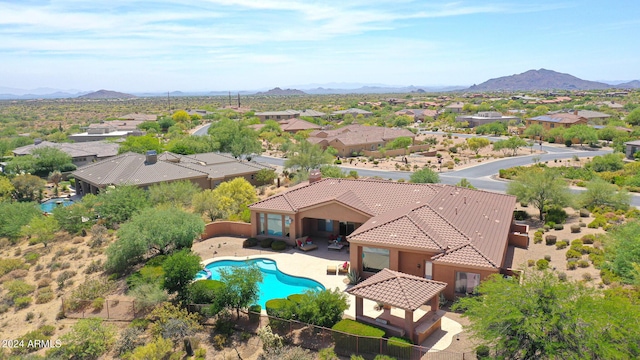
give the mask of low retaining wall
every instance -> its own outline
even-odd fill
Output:
[[[249,223],[229,221],[217,221],[210,223],[206,224],[205,229],[201,237],[203,240],[206,239],[217,236],[232,236],[249,237],[251,233],[251,224]]]

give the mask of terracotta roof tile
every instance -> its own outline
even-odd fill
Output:
[[[498,268],[500,265],[495,263],[486,256],[479,250],[471,244],[465,244],[441,254],[437,255],[431,259],[436,263],[442,263],[461,264],[481,267],[494,268]]]
[[[395,307],[411,311],[414,311],[427,302],[446,288],[447,284],[440,282],[398,272],[387,269],[386,268],[351,288],[346,291],[352,295],[383,303]]]

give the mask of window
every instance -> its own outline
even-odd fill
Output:
[[[278,214],[267,214],[267,225],[268,229],[267,231],[268,235],[282,236],[283,234],[283,228],[282,215]]]
[[[550,124],[550,128],[554,128],[555,124]]]
[[[285,215],[284,218],[284,234],[285,236],[289,236],[290,231],[290,227],[292,220],[290,216]]]
[[[425,264],[425,278],[431,280],[433,277],[433,265],[431,261],[426,261]]]
[[[389,268],[389,250],[387,249],[363,247],[363,270],[369,272],[378,272],[385,268]]]
[[[331,232],[333,232],[333,220],[327,219],[318,219],[318,231]]]
[[[455,289],[455,293],[464,293],[469,294],[474,292],[476,287],[480,284],[480,275],[475,273],[460,272],[456,272]]]
[[[261,213],[257,213],[258,219],[258,234],[265,234],[265,214]]]

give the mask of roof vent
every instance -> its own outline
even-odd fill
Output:
[[[157,152],[154,150],[150,150],[146,152],[146,157],[145,164],[149,165],[154,164],[157,162]]]

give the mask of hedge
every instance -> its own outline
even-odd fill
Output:
[[[249,238],[245,240],[244,239],[242,246],[244,248],[248,248],[253,247],[258,245],[258,240],[255,238]]]
[[[274,241],[274,239],[270,238],[265,238],[260,241],[260,246],[263,248],[270,248],[272,244]]]
[[[408,339],[399,337],[391,337],[387,342],[387,346],[388,354],[393,357],[399,360],[407,359],[407,360],[411,359],[412,346],[412,342]]]
[[[331,329],[336,330],[332,335],[335,345],[335,349],[338,354],[349,355],[355,353],[378,353],[380,348],[380,339],[385,335],[385,331],[375,327],[367,325],[348,319],[343,319],[334,325]],[[355,336],[361,336],[356,342]]]
[[[216,280],[212,280],[201,280],[195,281],[189,284],[189,293],[191,302],[195,304],[209,304],[213,302],[215,295],[215,293],[224,287],[224,283],[220,281]]]
[[[287,245],[286,242],[285,242],[281,240],[275,240],[277,241],[273,241],[273,242],[271,245],[272,250],[277,251],[281,251],[285,249],[286,249]]]
[[[302,294],[292,294],[287,297],[288,300],[293,302],[294,303],[301,303],[304,299],[304,295]]]
[[[259,304],[255,304],[248,307],[249,314],[249,318],[250,322],[255,323],[259,322],[260,320],[260,314],[262,309],[260,305]]]
[[[269,300],[265,304],[265,308],[268,315],[288,320],[290,315],[287,312],[283,311],[293,304],[291,300],[286,299],[278,298]],[[270,319],[269,322],[272,329],[280,331],[284,330],[289,322],[275,319]]]

